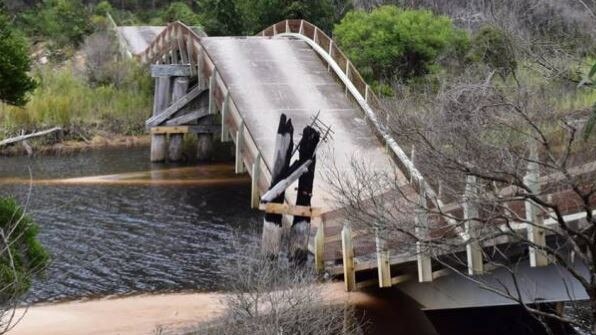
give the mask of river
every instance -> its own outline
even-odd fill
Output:
[[[0,158],[0,195],[17,197],[40,227],[39,239],[52,255],[52,261],[42,277],[36,278],[26,299],[28,303],[48,302],[109,295],[147,292],[210,291],[219,290],[222,277],[218,265],[234,254],[226,252],[231,241],[244,232],[258,230],[260,226],[260,213],[249,208],[250,179],[235,174],[233,165],[225,163],[179,165],[149,164],[147,148],[97,150],[62,156],[22,157]],[[442,311],[422,313],[415,302],[401,294],[397,288],[382,290],[372,288],[365,291],[376,303],[357,307],[371,327],[367,334],[543,334],[518,307]]]
[[[34,280],[26,302],[52,301],[102,295],[153,291],[214,290],[219,288],[218,263],[225,260],[227,244],[238,231],[249,229],[257,223],[260,214],[249,207],[250,181],[234,174],[233,165],[217,164],[188,166],[154,165],[148,162],[148,150],[144,148],[125,149],[92,151],[73,155],[58,156],[2,158],[0,166],[0,194],[14,196],[27,206],[27,211],[40,227],[39,239],[52,255],[52,262],[43,277]]]

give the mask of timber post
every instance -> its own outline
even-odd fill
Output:
[[[320,274],[325,271],[324,248],[325,242],[325,222],[324,218],[320,217],[315,219],[318,224],[317,230],[314,239],[314,256],[315,266],[316,272]]]
[[[296,204],[300,206],[311,206],[311,202],[315,172],[316,160],[315,152],[320,139],[320,135],[318,131],[308,125],[303,131],[298,150],[299,154],[299,160],[292,166],[301,166],[310,160],[311,162],[308,166],[306,172],[299,177]],[[308,257],[308,245],[309,229],[311,221],[310,217],[295,216],[293,222],[290,232],[290,258],[297,263],[302,264],[306,262]]]
[[[468,272],[469,275],[478,275],[484,273],[483,264],[482,248],[478,239],[476,219],[479,215],[478,207],[474,199],[478,196],[478,187],[475,176],[467,175],[466,180],[463,209],[464,213],[464,223],[465,231],[468,237],[468,241],[466,245]]]
[[[416,243],[416,249],[418,273],[418,278],[419,282],[430,282],[433,280],[432,267],[432,260],[429,254],[428,245],[422,241],[426,240],[429,236],[428,227],[428,215],[426,210],[427,202],[426,196],[424,188],[420,187],[419,202],[419,208],[416,209],[415,224],[415,234],[419,240]]]
[[[259,152],[256,157],[252,167],[251,176],[252,176],[251,183],[251,208],[258,208],[260,201],[258,185],[259,183],[261,159],[261,153]]]
[[[271,184],[270,189],[283,179],[287,172],[292,154],[293,148],[293,127],[291,119],[287,119],[286,114],[281,114],[276,137],[275,147],[274,154],[275,152],[273,167],[271,173]],[[262,240],[262,246],[264,253],[270,256],[277,256],[281,250],[282,226],[282,214],[266,213],[264,221]],[[283,204],[285,196],[285,189],[268,202],[272,203]]]
[[[169,105],[171,97],[171,77],[157,77],[156,82],[154,96],[154,102],[153,115],[154,117],[162,113]],[[167,143],[165,134],[151,134],[151,149],[150,158],[151,162],[163,162],[166,158],[166,151]]]
[[[355,267],[354,260],[354,251],[352,239],[352,235],[351,226],[349,222],[345,222],[341,232],[342,248],[343,268],[345,288],[348,292],[354,291],[356,288]]]
[[[182,158],[183,134],[171,134],[169,140],[168,160],[172,162],[179,162]],[[172,101],[176,101],[186,95],[189,85],[189,79],[185,77],[175,77],[174,82],[172,96]]]
[[[384,224],[377,224],[377,227],[375,229],[375,235],[376,253],[377,259],[378,279],[379,287],[383,288],[392,286],[391,279],[390,264],[389,257],[389,253],[384,236],[386,232],[386,227],[384,227]]]
[[[532,243],[529,247],[530,267],[539,267],[548,265],[549,261],[545,252],[533,246],[546,246],[546,232],[544,228],[543,216],[540,212],[540,207],[530,199],[526,199],[525,204],[527,235],[528,241]],[[538,196],[541,188],[539,179],[538,150],[536,144],[530,146],[530,153],[527,168],[527,174],[524,176],[523,181],[530,191],[532,196]]]

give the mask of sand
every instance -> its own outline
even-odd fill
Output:
[[[23,320],[8,334],[21,335],[30,335],[37,334],[55,335],[87,334],[91,335],[124,334],[156,334],[159,328],[169,331],[177,329],[185,329],[214,319],[223,314],[224,308],[222,300],[225,296],[220,293],[174,293],[172,294],[150,294],[127,297],[37,305],[30,307],[26,310],[20,308],[17,315],[24,315]],[[374,298],[363,293],[346,293],[343,288],[343,283],[324,284],[322,293],[323,299],[330,303],[341,303],[345,301],[355,304],[362,304]]]

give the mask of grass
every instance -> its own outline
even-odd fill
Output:
[[[138,65],[131,63],[129,76],[119,85],[90,85],[83,74],[78,73],[68,66],[57,69],[44,68],[36,72],[35,76],[40,85],[34,92],[26,106],[22,108],[4,105],[0,105],[0,122],[3,126],[0,131],[0,135],[6,135],[22,130],[31,130],[54,126],[82,128],[88,130],[102,130],[127,135],[134,135],[143,132],[144,120],[151,114],[152,102],[152,92],[151,81],[146,70]]]

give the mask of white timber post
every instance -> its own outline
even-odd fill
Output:
[[[525,203],[527,234],[528,241],[537,246],[546,246],[546,240],[545,231],[543,227],[543,218],[540,212],[540,207],[530,199],[526,199]],[[530,150],[530,155],[527,168],[527,173],[523,179],[524,183],[534,197],[539,196],[540,190],[538,156],[538,149],[536,145],[532,145]],[[539,267],[549,265],[548,258],[545,252],[531,245],[529,247],[530,267]]]
[[[345,71],[347,79],[351,81],[350,76],[350,64],[349,60],[346,60],[346,71]],[[345,90],[345,94],[348,95],[348,87],[346,83]]]
[[[277,27],[276,29],[277,24],[274,24],[273,27],[273,35],[277,35]]]
[[[418,271],[418,278],[419,282],[430,282],[433,280],[432,275],[432,260],[429,254],[428,246],[420,240],[426,240],[428,237],[428,217],[426,209],[427,205],[425,190],[422,186],[422,180],[418,180],[419,186],[419,207],[416,211],[415,224],[415,234],[420,241],[416,242],[417,263]]]
[[[318,228],[314,240],[314,245],[315,253],[314,251],[315,264],[315,268],[318,273],[322,273],[325,271],[324,256],[325,232],[325,220],[321,217],[311,218],[318,223]]]
[[[369,92],[370,88],[368,84],[365,87],[365,93],[364,98],[366,103],[367,102],[368,104]]]
[[[330,38],[328,53],[331,59],[332,58],[333,60],[333,40]],[[331,68],[331,66],[328,62],[328,72],[330,72]]]
[[[244,120],[242,120],[237,132],[236,131],[236,136],[235,159],[235,173],[240,174],[246,172],[244,166],[242,154],[243,138],[244,129],[245,125],[244,124]]]
[[[341,233],[342,243],[342,251],[343,265],[344,279],[345,287],[348,292],[355,290],[356,286],[355,274],[354,257],[354,253],[352,239],[352,235],[351,226],[349,222],[345,222],[342,229]]]
[[[252,167],[251,191],[251,208],[255,209],[259,207],[260,200],[259,189],[260,164],[261,162],[261,153],[259,152],[256,157]]]
[[[290,32],[289,22],[290,21],[286,19],[285,26],[285,32],[288,33]]]
[[[391,277],[389,257],[389,251],[386,244],[386,240],[384,238],[386,232],[386,228],[384,224],[380,223],[375,226],[375,235],[376,251],[378,274],[378,279],[379,287],[383,288],[386,287],[391,287]]]
[[[469,175],[466,178],[466,184],[465,188],[463,209],[464,213],[464,222],[465,232],[468,237],[468,240],[466,246],[468,273],[470,275],[478,275],[484,273],[482,248],[478,240],[477,225],[475,221],[479,216],[479,212],[476,200],[479,194],[478,187],[475,176]]]
[[[216,80],[216,75],[217,73],[215,69],[214,70],[209,80],[209,106],[208,113],[211,114],[215,114],[216,110],[215,94]]]
[[[230,139],[228,126],[226,122],[226,119],[229,113],[230,103],[230,94],[229,89],[225,96],[222,108],[221,115],[221,142],[228,142]]]
[[[313,35],[313,41],[316,42],[314,43],[318,45],[318,29],[319,28],[315,27]]]
[[[300,24],[299,33],[300,35],[304,35],[304,20],[301,20]]]

